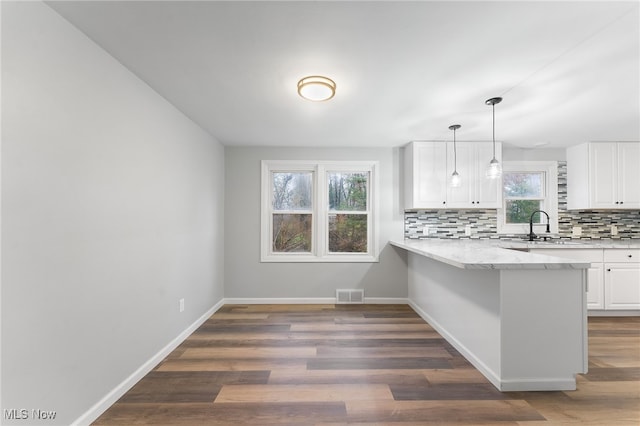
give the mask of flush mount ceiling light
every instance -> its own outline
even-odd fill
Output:
[[[458,124],[456,124],[449,126],[449,130],[453,130],[453,141],[454,163],[454,170],[450,178],[450,187],[459,187],[461,184],[461,180],[460,176],[457,171],[457,161],[456,138],[456,130],[462,126]]]
[[[308,100],[317,102],[329,100],[335,95],[336,87],[336,83],[332,80],[326,77],[320,76],[309,76],[301,79],[297,85],[298,94],[303,98]]]
[[[495,140],[495,105],[502,101],[502,97],[496,97],[486,100],[485,103],[487,105],[492,105],[493,117],[493,157],[489,164],[486,172],[486,176],[491,179],[498,179],[501,175],[501,166],[499,162],[496,158],[495,149],[496,145]]]

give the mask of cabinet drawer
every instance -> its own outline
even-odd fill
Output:
[[[604,249],[604,262],[611,262],[634,263],[640,263],[640,249]]]

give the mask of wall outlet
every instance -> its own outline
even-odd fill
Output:
[[[179,300],[179,312],[184,312],[185,307],[184,304],[184,298],[183,298]]]
[[[618,227],[616,225],[612,224],[610,228],[612,237],[613,236],[618,235]]]
[[[572,236],[575,237],[580,237],[582,234],[582,228],[579,226],[574,226],[572,229]]]
[[[471,225],[466,225],[465,228],[465,235],[467,236],[471,236]]]

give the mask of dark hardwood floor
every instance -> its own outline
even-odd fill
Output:
[[[578,390],[569,392],[499,392],[452,347],[407,305],[226,305],[215,314],[96,421],[95,425],[203,425],[435,425],[640,425],[640,318],[589,318],[590,373],[578,377]]]

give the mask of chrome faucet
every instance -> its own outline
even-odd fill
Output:
[[[536,234],[533,231],[533,219],[535,214],[538,213],[544,213],[547,219],[546,229],[546,233],[550,233],[550,219],[548,214],[544,211],[540,210],[536,210],[531,214],[529,224],[530,231],[528,235],[529,241],[534,241],[534,239],[538,238]],[[544,238],[545,242],[546,240],[546,235]]]

